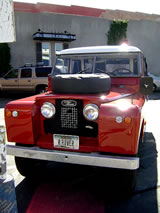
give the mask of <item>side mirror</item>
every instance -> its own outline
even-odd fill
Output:
[[[149,95],[152,94],[153,88],[153,81],[152,77],[146,76],[144,76],[140,78],[140,92],[145,95]]]

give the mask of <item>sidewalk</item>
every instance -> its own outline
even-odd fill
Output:
[[[5,125],[4,116],[4,109],[2,107],[0,110],[0,125],[4,126]]]
[[[7,155],[7,174],[10,175],[14,178],[15,182],[15,186],[17,186],[24,178],[24,177],[20,175],[16,168],[14,160],[14,157],[12,156]],[[0,125],[1,125],[5,126],[4,113],[4,108],[0,108]],[[9,142],[7,140],[7,136],[6,139],[7,145]],[[2,102],[0,103],[1,105],[2,107]],[[6,103],[7,102],[3,103],[6,104]]]

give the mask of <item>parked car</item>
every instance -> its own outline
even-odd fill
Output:
[[[149,72],[148,71],[148,76],[152,77],[153,81],[153,92],[160,89],[160,77],[152,74]]]
[[[50,66],[40,66],[42,65],[32,66],[31,64],[27,64],[22,67],[21,67],[14,69],[11,70],[1,78],[0,79],[0,90],[6,92],[4,91],[13,92],[26,92],[41,93],[45,91],[46,91],[46,87],[48,86],[48,74],[50,74],[52,69],[52,67]]]
[[[145,76],[147,74],[146,67],[140,65],[146,62],[143,59],[143,54],[138,48],[129,46],[125,47],[117,46],[102,46],[98,47],[88,47],[63,50],[59,53],[55,67],[49,77],[48,92],[43,94],[30,97],[10,102],[6,105],[5,112],[5,117],[8,140],[10,142],[15,142],[17,146],[11,145],[7,145],[7,151],[9,155],[14,155],[17,168],[22,175],[27,176],[33,176],[37,160],[47,160],[57,162],[88,165],[93,166],[111,168],[122,172],[126,176],[120,184],[132,189],[135,185],[136,175],[136,170],[139,168],[140,160],[138,156],[139,143],[143,140],[144,127],[146,123],[142,112],[145,101],[145,95],[152,93],[152,86],[153,82],[151,77]],[[58,68],[60,58],[63,62]],[[122,180],[118,176],[117,181]]]

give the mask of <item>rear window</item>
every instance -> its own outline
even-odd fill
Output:
[[[44,67],[46,68],[42,67],[40,68],[36,68],[35,70],[37,78],[38,77],[48,77],[48,74],[50,74],[52,69],[52,67]]]

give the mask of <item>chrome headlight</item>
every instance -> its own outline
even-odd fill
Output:
[[[96,120],[98,118],[99,114],[99,109],[97,105],[93,104],[88,104],[84,107],[83,112],[83,114],[86,119],[91,120]]]
[[[43,105],[41,107],[41,113],[45,118],[49,118],[53,117],[53,116],[55,113],[56,112],[55,107],[52,103],[48,102],[47,102],[43,103]]]

